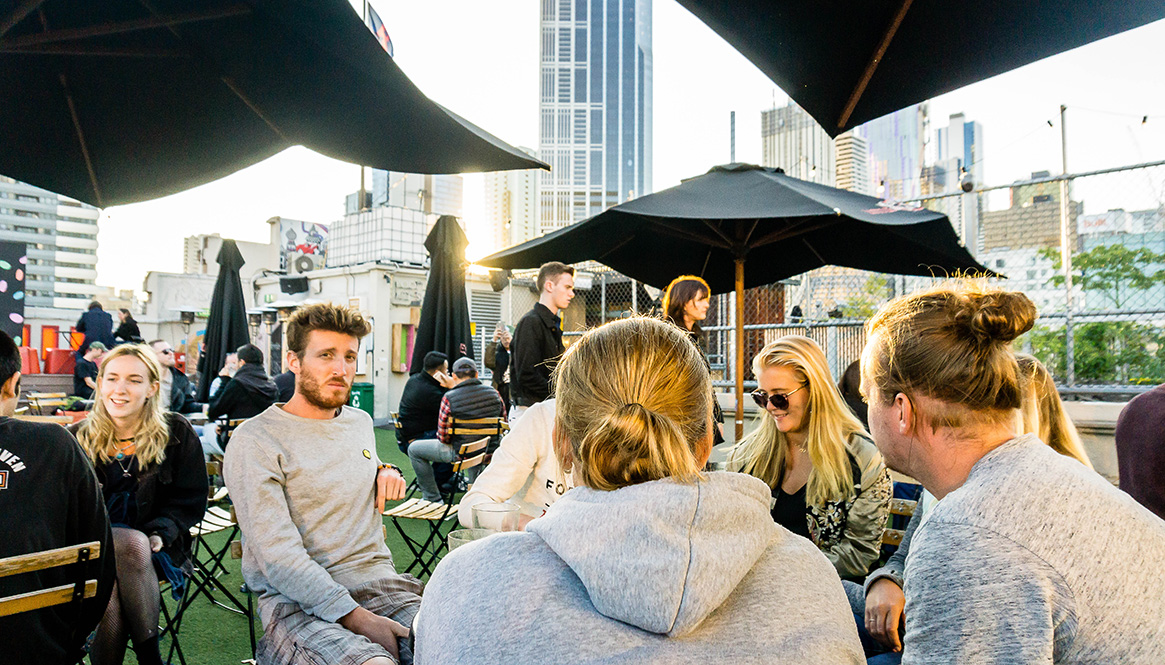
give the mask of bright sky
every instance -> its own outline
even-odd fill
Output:
[[[1161,21],[990,79],[930,101],[932,128],[945,125],[947,116],[958,111],[983,124],[986,184],[1005,184],[1038,170],[1061,171],[1059,104],[1068,105],[1069,170],[1074,172],[1165,159],[1165,71],[1158,65],[1165,53],[1165,21]],[[371,0],[393,38],[397,63],[428,96],[512,144],[538,148],[539,0],[427,0],[423,2]],[[147,270],[181,271],[183,237],[199,233],[216,233],[242,240],[267,241],[267,219],[275,215],[327,224],[342,217],[345,195],[359,189],[359,168],[297,147],[215,182],[162,199],[106,209],[100,221],[97,283],[140,290]],[[760,110],[785,102],[788,97],[743,57],[674,0],[655,0],[653,30],[654,84],[654,187],[656,192],[729,159],[729,113],[736,110],[737,161],[760,161]],[[481,175],[466,175],[464,223],[471,240],[470,257],[482,256],[493,248],[485,246]],[[1163,198],[1165,182],[1136,183],[1146,200]]]

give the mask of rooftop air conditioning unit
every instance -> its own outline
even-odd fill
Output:
[[[288,255],[287,273],[290,275],[296,275],[306,273],[311,271],[323,269],[324,265],[324,256],[315,254],[307,254],[300,252],[296,252]]]

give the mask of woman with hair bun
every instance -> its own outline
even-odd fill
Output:
[[[764,412],[758,426],[729,454],[728,469],[759,477],[771,490],[773,520],[793,533],[813,540],[844,578],[863,578],[878,557],[892,493],[892,481],[879,453],[862,424],[848,408],[831,377],[824,352],[811,338],[792,334],[767,344],[753,360],[753,370],[760,388],[751,395]]]
[[[869,404],[869,422],[876,442],[890,467],[915,478],[939,500],[914,533],[904,577],[906,626],[903,662],[950,663],[1161,663],[1165,657],[1165,524],[1086,466],[1044,445],[1034,433],[1020,434],[1018,411],[1023,404],[1025,379],[1010,347],[1013,340],[1031,328],[1037,316],[1033,303],[1022,293],[1006,292],[973,280],[958,280],[891,301],[867,323],[867,343],[862,355],[862,390]]]
[[[775,526],[768,513],[769,491],[762,482],[741,474],[701,471],[712,449],[709,373],[699,352],[678,329],[657,319],[635,318],[613,322],[588,332],[566,352],[556,371],[556,453],[577,484],[522,532],[501,533],[456,549],[441,562],[430,580],[417,621],[418,664],[583,662],[684,664],[766,662],[852,664],[865,662],[840,581],[825,558],[809,543]]]

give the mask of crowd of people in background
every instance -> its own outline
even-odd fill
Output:
[[[863,355],[835,381],[823,350],[810,338],[791,334],[769,342],[752,360],[758,421],[751,434],[720,449],[724,431],[700,323],[707,315],[711,290],[699,276],[680,276],[663,291],[661,316],[617,319],[563,344],[563,317],[575,293],[572,267],[548,262],[537,275],[538,301],[512,331],[499,325],[484,357],[493,379],[485,383],[474,359],[429,352],[403,389],[397,421],[397,444],[410,461],[421,499],[441,504],[472,482],[459,504],[458,520],[470,527],[473,506],[489,501],[519,504],[519,531],[492,536],[446,554],[427,585],[398,572],[382,532],[385,502],[405,498],[405,473],[378,456],[371,417],[348,404],[367,319],[345,306],[303,306],[287,321],[286,372],[270,378],[260,349],[245,344],[228,357],[202,404],[165,339],[144,344],[128,311],[117,330],[100,305],[86,312],[74,392],[93,403],[87,418],[68,428],[12,419],[20,392],[20,356],[13,341],[0,333],[0,526],[16,536],[0,541],[0,557],[97,540],[109,555],[87,564],[98,591],[75,610],[55,608],[1,620],[27,638],[4,648],[14,662],[75,662],[86,649],[93,664],[120,663],[131,645],[139,663],[159,663],[159,585],[179,599],[192,576],[191,530],[207,510],[206,456],[224,455],[223,472],[243,536],[242,571],[263,623],[258,663],[495,663],[570,662],[1025,663],[1165,663],[1165,386],[1130,401],[1116,427],[1121,489],[1097,474],[1043,364],[1010,348],[1038,319],[1028,297],[962,279],[892,300],[869,321]],[[450,467],[466,438],[450,426],[459,419],[509,419],[511,432],[488,447],[492,459],[477,478],[463,478]],[[922,486],[898,550],[886,559],[882,540],[895,490],[891,470]],[[5,593],[63,583],[63,572],[45,571],[0,584]],[[225,437],[211,425],[197,431],[183,415],[202,411],[221,422],[243,421]]]

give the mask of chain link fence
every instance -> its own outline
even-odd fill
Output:
[[[1126,398],[1165,381],[1165,160],[1143,164],[1065,176],[1036,173],[1029,179],[966,193],[938,194],[907,202],[946,213],[960,238],[972,238],[967,247],[982,264],[1007,278],[995,280],[1001,287],[1028,294],[1041,313],[1035,328],[1016,341],[1016,350],[1031,353],[1049,366],[1064,396]],[[889,299],[925,288],[944,278],[893,275],[829,266],[774,284],[746,290],[743,315],[746,391],[756,387],[749,363],[765,344],[785,335],[800,334],[816,340],[825,351],[835,380],[859,357],[865,341],[863,325]],[[575,302],[563,313],[567,344],[587,329],[633,313],[659,313],[659,291],[595,263],[578,265]],[[704,326],[715,387],[730,393],[735,380],[735,299],[732,293],[713,297]],[[532,272],[515,274],[510,292],[513,322],[536,303]]]

